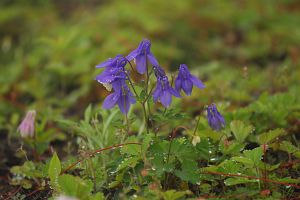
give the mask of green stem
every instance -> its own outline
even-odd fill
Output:
[[[197,129],[200,121],[200,113],[199,115],[196,126],[195,127],[193,134],[194,137],[196,134]]]
[[[170,155],[171,151],[171,147],[173,142],[174,137],[173,139],[173,134],[172,132],[171,140],[169,145],[167,157],[166,164],[166,166],[169,162]],[[167,173],[165,171],[164,186],[164,190],[166,190],[169,188],[167,187],[168,177],[169,177]]]

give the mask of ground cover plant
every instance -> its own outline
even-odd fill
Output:
[[[259,1],[240,2],[236,1],[173,1],[172,6],[167,2],[152,0],[143,2],[119,1],[105,2],[87,1],[71,4],[66,1],[24,1],[2,1],[0,16],[1,61],[0,94],[0,150],[0,199],[166,199],[298,199],[300,195],[299,171],[300,165],[300,129],[299,58],[300,54],[298,25],[300,18],[298,1],[282,1],[263,4]]]

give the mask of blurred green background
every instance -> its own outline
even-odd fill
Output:
[[[40,114],[54,119],[58,116],[71,116],[80,117],[89,103],[100,105],[107,92],[93,79],[100,71],[95,69],[95,65],[117,54],[127,54],[136,47],[143,38],[152,40],[152,50],[163,67],[175,72],[180,63],[185,63],[206,83],[206,90],[194,92],[192,100],[204,103],[217,102],[228,102],[231,107],[244,106],[256,99],[264,92],[271,94],[282,92],[298,93],[300,52],[300,2],[296,0],[250,0],[218,0],[214,1],[206,0],[185,1],[181,0],[171,1],[149,0],[142,1],[100,0],[2,0],[0,6],[0,130],[15,132],[16,126],[26,110],[33,108]]]

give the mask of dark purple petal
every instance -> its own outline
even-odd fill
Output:
[[[169,91],[172,95],[176,97],[181,98],[181,96],[179,92],[174,89],[170,86]]]
[[[129,110],[130,106],[130,102],[129,97],[128,95],[121,95],[121,96],[118,101],[118,105],[122,113],[127,114]]]
[[[180,76],[178,76],[175,81],[175,87],[176,91],[180,92],[182,86],[182,82],[181,78],[178,77]]]
[[[97,76],[96,77],[95,79],[100,83],[110,83],[116,78],[113,74],[103,73]]]
[[[138,55],[136,58],[136,66],[137,70],[140,74],[144,74],[146,71],[147,64],[146,63],[146,59],[145,55]]]
[[[217,131],[221,130],[224,126],[225,128],[225,120],[224,118],[218,111],[215,104],[211,104],[213,105],[208,106],[207,111],[207,116],[208,122],[211,128]]]
[[[110,109],[115,106],[118,100],[120,95],[116,92],[115,92],[111,94],[106,97],[103,103],[102,107],[105,109]]]
[[[169,107],[171,103],[172,99],[172,96],[170,92],[166,90],[162,91],[162,93],[160,97],[160,101],[164,107]]]
[[[101,68],[106,67],[110,65],[112,65],[110,64],[114,61],[112,60],[114,59],[110,58],[109,59],[97,65],[96,64],[96,68]]]
[[[127,57],[126,55],[126,59],[130,61],[134,59],[135,57],[136,59],[136,57],[139,53],[137,49],[133,50]]]
[[[182,81],[182,88],[186,94],[186,95],[190,95],[192,91],[193,85],[192,81],[188,79],[186,79]]]
[[[202,81],[197,78],[193,75],[191,75],[190,79],[196,87],[197,87],[201,89],[205,88],[205,86],[202,82]]]
[[[150,53],[152,52],[148,53],[147,57],[149,61],[152,65],[157,67],[158,65],[159,67],[159,63],[158,62],[152,53]]]
[[[153,99],[155,102],[159,99],[162,88],[160,83],[158,82],[155,89],[153,93]]]

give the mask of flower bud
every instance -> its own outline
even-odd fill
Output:
[[[20,134],[22,138],[33,138],[34,136],[35,127],[34,127],[36,112],[35,110],[31,110],[29,111],[28,111],[25,117],[19,126],[17,130]]]

